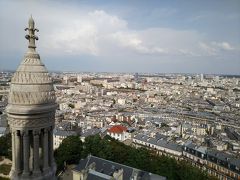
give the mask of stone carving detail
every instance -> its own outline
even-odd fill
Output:
[[[12,83],[17,83],[34,84],[41,84],[52,83],[52,79],[49,75],[48,73],[32,73],[20,72],[16,72],[13,77],[12,79]]]
[[[23,65],[43,65],[40,60],[41,59],[35,59],[28,58],[24,59],[24,61],[20,64]]]
[[[39,54],[35,54],[31,53],[33,54],[25,54],[24,59],[31,58],[32,59],[36,59],[34,58],[39,59],[40,59],[40,55]]]
[[[14,104],[40,104],[51,103],[55,103],[56,98],[55,95],[55,91],[51,91],[49,92],[10,92],[9,95],[9,103]]]
[[[46,117],[44,118],[37,119],[31,120],[25,120],[10,118],[8,118],[8,122],[10,126],[15,127],[31,127],[48,126],[54,124],[54,117]]]

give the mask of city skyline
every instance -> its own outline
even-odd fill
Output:
[[[50,52],[42,46],[37,46],[36,41],[41,30],[30,15],[25,30],[28,44],[20,64],[15,71],[0,71],[0,179],[25,180],[49,180],[61,179],[65,180],[94,179],[114,179],[118,180],[137,179],[182,179],[191,180],[196,178],[200,180],[217,179],[240,179],[240,124],[239,120],[240,96],[240,75],[224,76],[199,74],[195,75],[172,73],[161,74],[139,73],[120,74],[116,73],[71,73],[63,72],[49,73],[36,50],[38,48],[48,56],[62,55],[66,53],[73,54],[79,52],[79,46],[75,46],[78,50],[69,52],[59,51],[61,44],[56,43],[57,51],[51,42],[55,39],[45,32],[48,38],[39,40],[47,40],[54,51]],[[159,57],[160,49],[150,48],[137,42],[140,37],[130,38],[142,53],[147,53],[150,58],[156,50]],[[221,48],[229,49],[236,52],[236,48],[224,41]],[[116,24],[116,17],[105,22],[99,18],[93,17],[104,23]],[[65,38],[76,43],[71,37],[62,35],[58,35],[60,42]],[[95,11],[96,15],[100,17],[103,11]],[[101,53],[96,51],[95,57],[101,57]],[[63,45],[68,49],[68,41]],[[47,27],[46,31],[51,31],[51,27]],[[221,47],[215,42],[211,44]],[[78,33],[79,29],[75,29],[74,32]],[[89,29],[82,34],[89,32]]]
[[[240,24],[239,1],[210,1],[198,2],[186,1],[182,2],[176,1],[168,2],[164,1],[160,2],[156,1],[147,2],[143,1],[103,1],[99,2],[95,1],[71,1],[67,3],[63,1],[45,1],[35,2],[25,1],[21,2],[13,1],[0,1],[0,17],[2,24],[0,48],[0,70],[5,69],[14,70],[20,64],[22,55],[25,51],[22,44],[25,44],[23,36],[25,34],[23,25],[26,18],[32,14],[40,30],[40,42],[37,42],[37,51],[41,54],[43,61],[50,71],[70,71],[127,72],[172,73],[196,73],[219,74],[240,74],[239,70],[240,66],[240,34],[239,30]],[[17,17],[11,14],[18,13]]]

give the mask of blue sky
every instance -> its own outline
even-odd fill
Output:
[[[0,19],[1,25],[0,42],[0,69],[16,69],[27,49],[27,42],[24,38],[25,34],[24,29],[27,25],[28,18],[32,13],[36,25],[40,32],[38,33],[39,39],[37,43],[37,50],[40,54],[42,60],[49,70],[72,71],[92,71],[125,72],[194,73],[235,74],[240,74],[240,0],[173,0],[169,1],[159,0],[93,1],[89,0],[83,1],[53,1],[55,0],[47,1],[14,1],[0,0]]]

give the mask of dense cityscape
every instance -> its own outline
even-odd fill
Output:
[[[205,170],[211,175],[221,178],[239,178],[240,158],[240,126],[239,122],[240,94],[239,76],[208,75],[200,74],[155,74],[137,73],[133,74],[119,73],[69,73],[51,73],[54,83],[54,88],[56,92],[58,107],[55,117],[54,142],[54,149],[57,149],[64,139],[70,136],[76,135],[80,137],[83,143],[86,137],[98,134],[102,136],[108,135],[117,140],[122,142],[127,145],[137,147],[144,147],[156,151],[160,155],[164,155],[175,158],[177,160],[186,160],[193,165]],[[10,132],[7,126],[7,117],[4,111],[7,103],[10,82],[13,72],[1,72],[1,137]]]
[[[62,1],[52,0],[32,1],[0,0],[0,20],[1,24],[0,43],[0,180],[240,180],[240,30],[240,0],[169,1],[121,0],[78,0]]]

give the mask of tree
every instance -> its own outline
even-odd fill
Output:
[[[6,156],[6,157],[11,159],[12,157],[11,142],[11,135],[10,133],[4,136],[0,137],[0,156]]]
[[[160,156],[152,151],[145,148],[137,148],[125,145],[125,144],[114,139],[108,136],[102,138],[98,135],[90,136],[86,138],[84,143],[79,144],[79,140],[81,142],[78,137],[69,137],[63,141],[58,150],[56,150],[55,155],[58,167],[58,168],[63,169],[64,162],[71,163],[78,163],[80,157],[86,157],[90,154],[95,156],[109,160],[126,165],[160,175],[167,177],[168,180],[189,180],[193,179],[198,180],[206,180],[215,179],[185,161],[177,161],[173,158],[164,155]]]
[[[77,164],[81,158],[81,154],[83,149],[82,142],[79,136],[70,136],[65,139],[64,139],[57,150],[55,150],[54,154],[57,165],[58,171],[63,169],[64,167],[64,163],[69,164]]]
[[[69,104],[68,106],[73,109],[74,107],[75,109],[75,105],[73,104]]]
[[[83,155],[85,158],[88,154],[92,154],[92,155],[107,159],[112,159],[112,150],[111,146],[109,142],[110,141],[109,136],[107,140],[107,138],[102,139],[99,135],[94,135],[96,136],[90,136],[85,139],[84,146]]]

